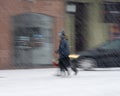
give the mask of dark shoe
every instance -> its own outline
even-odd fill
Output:
[[[75,73],[76,76],[78,72],[79,71],[75,68],[71,68]]]
[[[76,69],[75,74],[76,76],[78,72],[78,71]]]

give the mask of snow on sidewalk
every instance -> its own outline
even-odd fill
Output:
[[[80,70],[77,76],[74,76],[72,72],[71,75],[71,76],[63,78],[64,77],[57,77],[53,75],[57,72],[57,69],[53,68],[49,68],[47,69],[32,69],[8,70],[0,70],[0,96],[120,96],[120,90],[120,69],[118,70],[112,70],[106,69],[94,71],[84,71]]]

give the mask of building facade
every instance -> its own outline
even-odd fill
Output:
[[[66,33],[68,36],[68,38],[70,46],[71,53],[76,53],[78,52],[86,49],[95,47],[104,42],[107,40],[115,38],[120,37],[120,26],[119,28],[120,22],[119,17],[120,9],[119,11],[120,0],[0,0],[0,26],[1,30],[0,35],[0,69],[12,68],[31,67],[50,64],[52,63],[52,59],[57,55],[54,53],[58,46],[59,42],[59,37],[58,35],[60,31],[64,28]]]
[[[120,11],[119,9],[120,4],[120,0],[67,0],[66,6],[68,6],[68,8],[66,12],[66,18],[67,18],[65,26],[66,26],[67,33],[69,34],[70,42],[71,46],[71,50],[73,53],[81,51],[86,49],[95,47],[99,45],[107,40],[111,39],[118,38],[120,37],[120,19],[119,21],[120,13],[119,15]]]

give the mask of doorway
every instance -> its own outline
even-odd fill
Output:
[[[75,18],[75,48],[76,52],[78,52],[84,50],[85,50],[86,45],[87,41],[87,27],[88,29],[87,22],[88,15],[87,12],[87,8],[88,4],[86,3],[76,3],[76,7]]]

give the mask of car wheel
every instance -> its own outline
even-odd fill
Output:
[[[90,58],[84,58],[86,59],[82,59],[79,63],[81,63],[79,65],[82,69],[87,71],[88,70],[92,70],[97,67],[96,62],[94,59]]]

